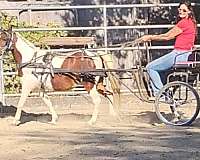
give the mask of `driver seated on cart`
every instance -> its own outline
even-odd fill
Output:
[[[156,96],[161,88],[163,87],[163,83],[162,82],[161,77],[166,77],[164,74],[165,71],[173,67],[174,63],[179,62],[187,61],[188,60],[188,56],[191,54],[194,47],[194,44],[197,33],[197,25],[193,10],[193,9],[190,2],[188,1],[181,1],[178,7],[178,11],[177,22],[175,26],[170,30],[167,32],[163,34],[155,35],[145,35],[138,39],[140,42],[151,41],[159,41],[175,39],[174,49],[169,53],[151,62],[146,66],[150,79],[150,84],[152,88],[153,92],[153,96]]]

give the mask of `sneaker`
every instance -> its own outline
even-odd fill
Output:
[[[170,100],[171,102],[170,98],[163,95],[163,96],[160,97],[159,102],[162,102],[169,103]],[[154,96],[150,97],[147,99],[150,101],[155,101],[156,99],[156,97],[152,97]]]
[[[173,102],[173,98],[168,96],[163,95],[163,96],[160,97],[159,102],[163,102],[168,104],[172,104]]]

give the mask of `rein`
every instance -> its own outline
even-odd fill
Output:
[[[56,51],[52,51],[52,55],[53,54],[57,56],[62,56],[60,57],[65,56],[75,58],[77,58],[77,56],[71,56],[73,55],[67,56],[67,54],[68,52],[74,54],[78,52],[80,52],[85,51],[83,52],[88,51],[90,51],[90,53],[94,54],[89,56],[88,55],[86,56],[82,56],[86,58],[100,57],[98,56],[110,55],[110,53],[100,53],[102,54],[95,52],[91,52],[90,49],[79,49],[74,51],[73,49],[74,52],[69,51],[71,50],[67,51],[67,53],[57,53]],[[95,49],[100,49],[98,48],[92,48]]]

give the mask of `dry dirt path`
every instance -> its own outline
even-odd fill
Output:
[[[34,98],[29,98],[23,111],[23,123],[19,126],[11,126],[16,103],[18,99],[16,98],[8,99],[6,103],[10,106],[1,106],[2,112],[0,119],[1,128],[0,129],[0,136],[1,140],[0,145],[0,159],[3,160],[116,160],[200,160],[200,123],[199,119],[190,127],[176,127],[160,125],[156,126],[151,124],[159,123],[155,115],[152,104],[143,103],[137,100],[132,100],[132,97],[124,96],[120,112],[122,116],[122,121],[119,121],[113,117],[109,116],[107,106],[107,102],[103,101],[101,105],[101,111],[96,124],[94,126],[90,126],[86,123],[89,119],[92,112],[92,106],[89,102],[88,98],[78,97],[79,98],[70,97],[66,98],[62,97],[53,98],[53,103],[57,105],[56,109],[59,114],[58,124],[54,125],[48,124],[51,118],[40,99]]]

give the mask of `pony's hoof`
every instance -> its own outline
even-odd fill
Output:
[[[14,120],[12,124],[12,125],[17,126],[19,126],[21,122],[18,120]]]
[[[56,125],[57,123],[54,121],[50,121],[52,122],[47,122],[52,125]]]
[[[48,123],[55,125],[56,125],[58,120],[58,119],[57,115],[56,117],[52,118],[51,122]]]
[[[48,123],[51,124],[56,125],[57,123],[57,119],[55,120],[50,120],[52,121]]]
[[[95,124],[95,121],[91,120],[90,119],[87,123],[91,126]]]
[[[114,117],[117,117],[118,115],[115,111],[111,110],[110,112],[109,110],[109,114]]]
[[[122,119],[119,113],[117,112],[112,111],[110,112],[109,112],[111,116],[112,116],[118,120],[118,121],[122,121]]]
[[[117,118],[121,123],[122,119],[120,115],[117,115]]]

